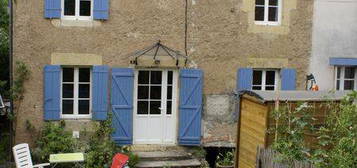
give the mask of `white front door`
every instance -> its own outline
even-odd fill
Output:
[[[173,70],[137,70],[135,74],[134,111],[133,115],[134,123],[133,127],[134,129],[134,144],[175,144],[177,132],[176,130],[177,122],[176,120],[177,116],[176,110],[177,104],[176,100],[177,94],[177,72]]]

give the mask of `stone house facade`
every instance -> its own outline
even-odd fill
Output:
[[[69,130],[77,131],[90,130],[92,123],[106,118],[108,112],[112,112],[114,117],[113,125],[116,130],[113,137],[120,144],[150,144],[193,145],[234,147],[236,136],[236,111],[233,93],[238,89],[271,90],[292,90],[305,88],[305,76],[308,70],[311,47],[313,1],[303,0],[213,0],[208,1],[190,0],[47,0],[40,1],[31,0],[27,1],[16,1],[14,8],[15,12],[14,35],[14,60],[24,62],[31,71],[30,80],[26,82],[24,100],[18,108],[16,128],[16,143],[32,141],[31,132],[27,131],[25,124],[27,120],[39,129],[45,121],[65,120]]]

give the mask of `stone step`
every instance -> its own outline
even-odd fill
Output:
[[[191,158],[191,154],[188,153],[183,151],[154,151],[150,152],[133,152],[139,156],[140,160],[145,161],[161,161],[178,160],[182,160],[189,159]]]
[[[132,145],[130,148],[131,151],[136,152],[142,152],[159,151],[185,151],[186,149],[186,148],[181,146],[175,145]]]
[[[195,159],[184,159],[186,160],[168,161],[141,161],[135,166],[138,168],[175,168],[193,168],[200,167],[201,163],[199,160]]]

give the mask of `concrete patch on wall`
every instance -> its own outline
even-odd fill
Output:
[[[283,68],[288,67],[289,63],[288,65],[289,62],[287,58],[248,58],[248,67],[257,68]]]
[[[280,25],[275,26],[267,25],[259,25],[255,24],[255,17],[254,19],[255,13],[255,0],[243,0],[243,4],[242,5],[241,10],[247,13],[248,17],[248,32],[253,33],[263,33],[284,34],[288,34],[289,32],[289,28],[291,21],[290,22],[291,12],[292,10],[296,9],[297,5],[297,0],[292,0],[284,1],[282,0],[282,9],[281,13],[282,13]]]
[[[202,141],[204,146],[211,147],[234,147],[236,139],[236,126],[237,124],[235,120],[236,119],[235,110],[235,101],[233,95],[225,94],[220,95],[205,95],[205,106],[203,116],[203,139]]]
[[[56,65],[102,65],[102,56],[94,54],[90,54],[72,53],[52,53],[51,56],[51,64]]]

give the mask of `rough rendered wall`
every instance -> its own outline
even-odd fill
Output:
[[[195,64],[204,71],[204,82],[205,104],[203,117],[204,143],[229,146],[235,141],[235,125],[231,118],[234,106],[231,94],[235,90],[236,72],[239,67],[251,67],[260,68],[264,67],[277,68],[285,67],[298,68],[298,88],[302,90],[310,53],[310,47],[312,6],[313,0],[288,0],[292,3],[286,3],[287,14],[283,14],[283,28],[257,27],[249,20],[251,13],[251,5],[254,5],[254,0],[188,0],[188,55]],[[162,43],[177,50],[184,51],[185,31],[185,0],[110,0],[110,15],[108,21],[104,21],[93,27],[70,27],[56,26],[56,22],[43,18],[43,1],[33,0],[26,1],[16,1],[15,10],[15,60],[22,60],[30,67],[32,74],[30,79],[26,84],[26,92],[24,100],[18,112],[16,139],[17,143],[29,141],[30,134],[25,128],[25,120],[34,121],[36,127],[41,127],[43,119],[43,97],[42,93],[43,85],[43,78],[42,73],[44,65],[51,63],[51,53],[83,53],[99,55],[103,58],[103,64],[116,67],[129,67],[129,60],[124,55],[150,45],[160,39]],[[270,61],[267,67],[266,60]]]
[[[320,90],[329,90],[334,89],[334,67],[329,65],[329,58],[333,57],[350,58],[357,58],[357,1],[353,0],[335,1],[315,0],[314,9],[314,20],[312,42],[312,53],[309,71],[314,74],[315,77]]]

